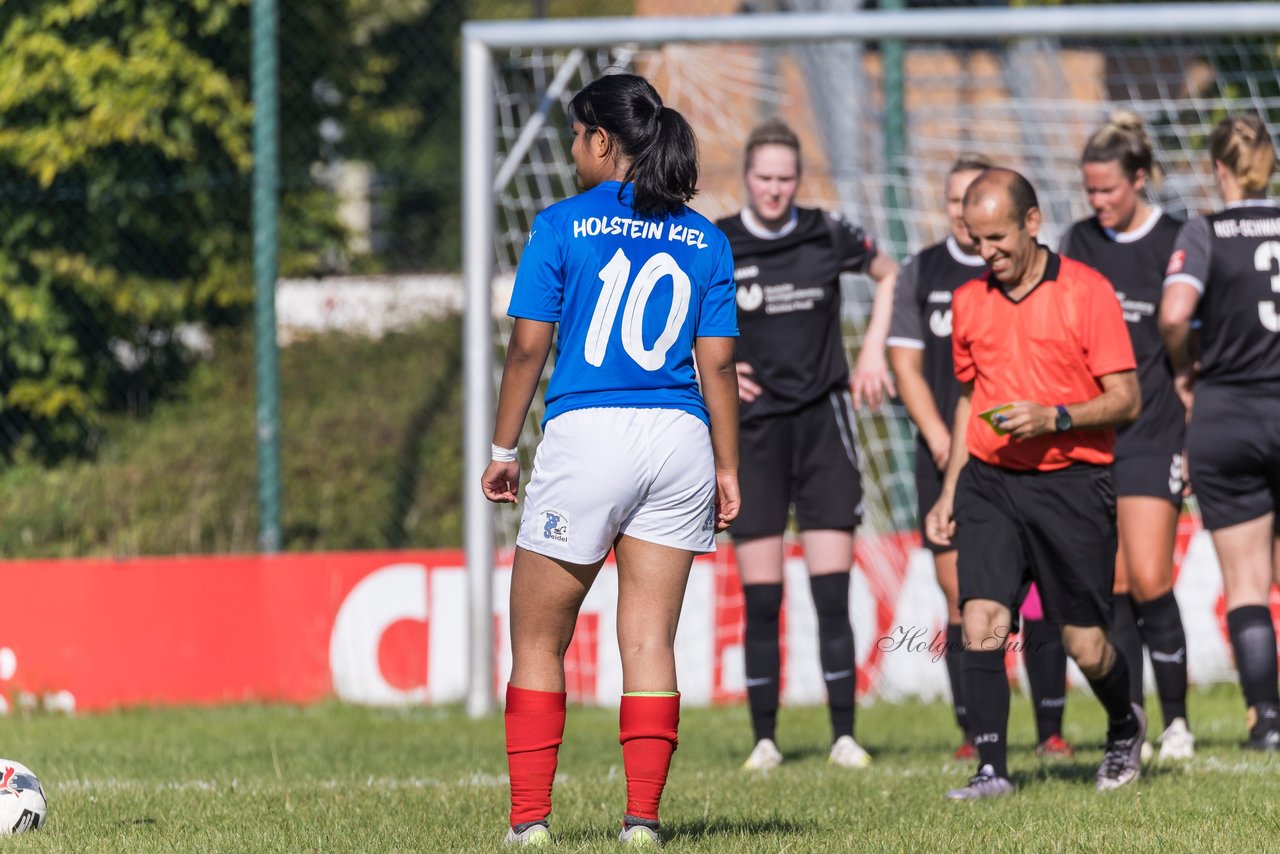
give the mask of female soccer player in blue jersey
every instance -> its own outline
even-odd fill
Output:
[[[511,790],[510,843],[546,844],[552,787],[565,720],[564,658],[580,607],[611,547],[618,565],[617,633],[624,675],[619,725],[628,795],[620,840],[636,844],[658,842],[658,805],[677,740],[679,708],[673,641],[694,554],[714,551],[716,534],[738,515],[738,394],[732,347],[737,331],[732,259],[727,240],[711,222],[686,206],[697,189],[696,141],[690,125],[642,77],[620,73],[594,80],[571,100],[572,151],[582,194],[551,206],[536,217],[521,260],[508,313],[515,319],[503,373],[490,463],[481,486],[491,502],[516,502],[520,473],[515,447],[554,338],[557,342],[556,364],[547,388],[544,432],[526,494],[511,582],[512,669],[507,691],[505,719]]]

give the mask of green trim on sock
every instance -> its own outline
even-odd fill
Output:
[[[679,695],[678,692],[625,692],[622,696],[627,697],[675,697]]]

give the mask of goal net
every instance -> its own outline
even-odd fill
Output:
[[[1148,125],[1165,178],[1151,189],[1153,199],[1176,216],[1194,215],[1217,204],[1205,148],[1211,126],[1229,113],[1256,112],[1273,125],[1280,116],[1280,75],[1274,21],[1248,37],[1204,34],[1208,6],[1129,6],[1130,24],[1121,36],[1018,34],[954,39],[950,17],[898,12],[916,27],[898,54],[883,41],[840,40],[818,33],[788,41],[695,42],[685,34],[657,48],[627,44],[628,20],[612,24],[620,42],[589,47],[505,46],[493,52],[497,162],[494,311],[498,346],[503,347],[511,328],[501,314],[530,224],[539,210],[576,192],[565,108],[579,87],[609,70],[631,70],[652,79],[667,104],[687,116],[699,137],[701,188],[692,205],[713,220],[743,207],[742,146],[753,125],[774,115],[787,121],[803,139],[804,171],[798,203],[836,209],[874,235],[883,251],[900,260],[947,235],[943,187],[948,166],[962,153],[980,153],[1026,174],[1038,191],[1045,219],[1043,238],[1052,248],[1068,224],[1088,214],[1078,162],[1085,138],[1119,108],[1135,111]],[[878,412],[858,411],[865,504],[858,560],[865,582],[879,595],[891,596],[902,588],[917,523],[913,480],[914,432],[901,405],[891,401]],[[850,276],[844,283],[844,325],[851,364],[858,351],[871,306],[872,282]],[[1165,21],[1178,8],[1202,10],[1196,30],[1138,37],[1144,15]],[[521,445],[525,472],[530,470],[542,415],[536,400]],[[498,513],[496,544],[513,545],[517,511]],[[998,10],[1004,22],[1035,21],[1041,9]],[[1076,21],[1112,10],[1077,7],[1056,13]],[[1240,9],[1237,4],[1220,4],[1214,14]],[[501,356],[494,362],[494,389],[501,371]],[[900,139],[885,132],[901,126]]]

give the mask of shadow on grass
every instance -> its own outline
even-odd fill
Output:
[[[762,819],[730,820],[713,818],[703,820],[663,822],[661,833],[663,843],[723,838],[756,838],[762,835],[801,834],[812,831],[816,825],[785,819]],[[599,842],[599,831],[585,829],[580,831],[557,832],[558,842],[563,847]]]
[[[663,824],[663,839],[673,839],[692,840],[720,837],[752,837],[762,834],[793,834],[802,833],[812,830],[813,825],[791,820],[774,818],[738,820],[711,819],[688,821],[679,821]]]

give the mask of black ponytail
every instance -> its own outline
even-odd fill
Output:
[[[593,81],[576,94],[569,105],[571,118],[579,122],[589,131],[601,127],[630,162],[623,182],[634,185],[633,210],[642,215],[660,218],[679,211],[695,194],[698,175],[697,144],[692,128],[679,112],[663,105],[660,96],[645,78],[631,74],[610,74]]]

